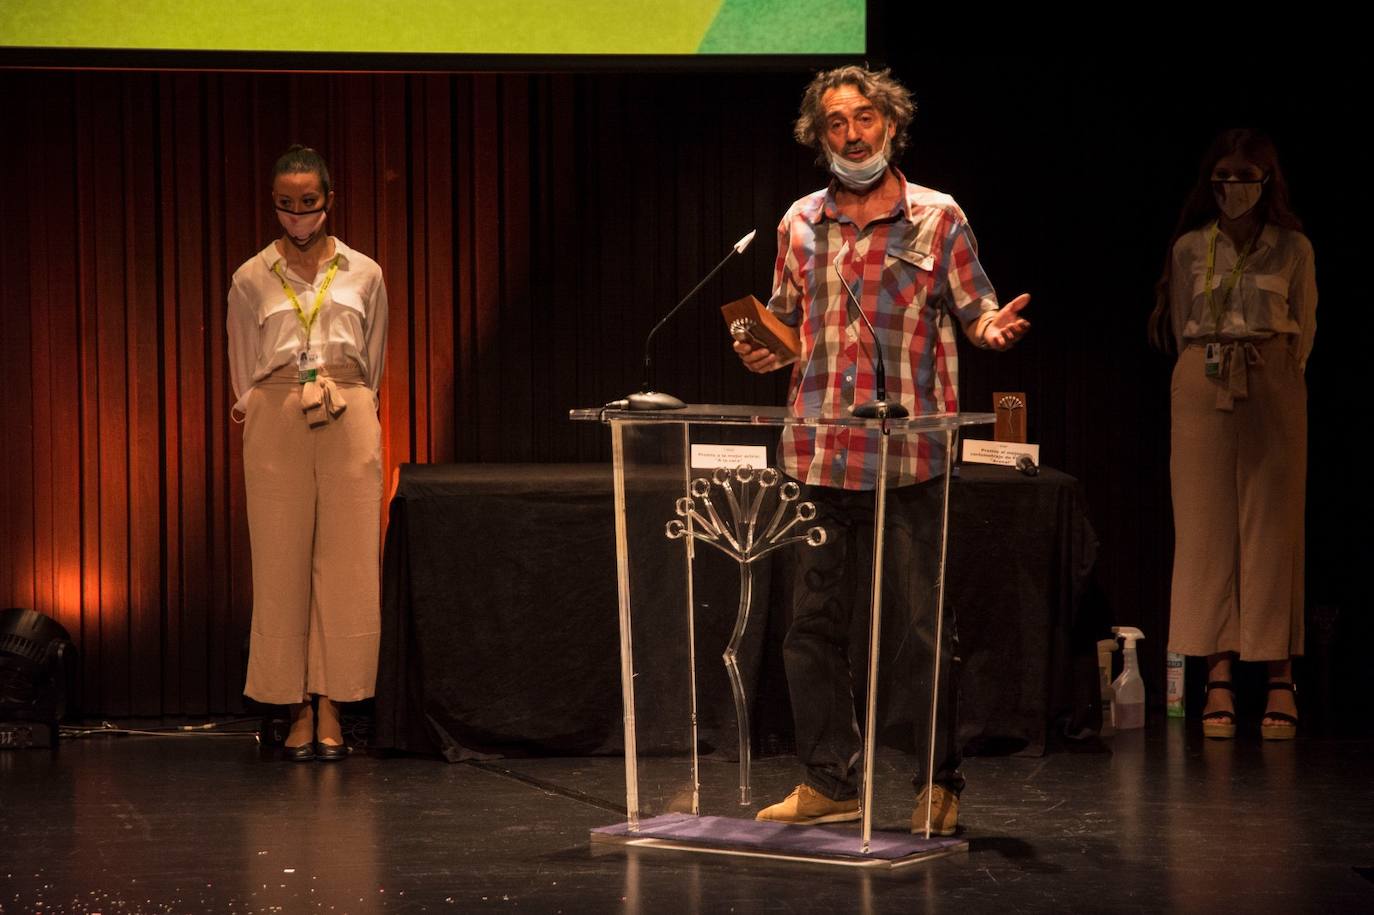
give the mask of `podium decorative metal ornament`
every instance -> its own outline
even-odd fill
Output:
[[[691,482],[691,495],[677,500],[676,511],[679,518],[667,522],[666,532],[669,539],[689,538],[708,544],[736,561],[739,571],[739,602],[733,634],[722,656],[730,682],[736,710],[740,761],[740,805],[751,804],[750,780],[751,744],[747,698],[737,663],[738,650],[750,616],[753,593],[752,562],[784,546],[799,543],[818,548],[828,540],[823,526],[812,526],[788,537],[793,528],[817,517],[814,502],[797,502],[801,489],[794,480],[777,485],[782,475],[771,467],[757,473],[746,464],[732,472],[722,467],[715,470],[710,479],[698,478]],[[760,532],[758,522],[761,506],[774,490],[778,496],[769,523]],[[713,487],[724,494],[730,517],[722,518],[711,498]],[[707,513],[704,517],[697,509],[698,499]],[[791,519],[783,522],[791,506]]]

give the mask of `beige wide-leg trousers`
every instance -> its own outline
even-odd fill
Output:
[[[311,420],[303,413],[302,389],[293,366],[274,373],[254,388],[247,403],[244,437],[244,463],[252,557],[254,600],[246,695],[263,703],[286,704],[304,701],[309,693],[352,702],[374,695],[379,645],[380,608],[379,555],[381,480],[380,428],[373,395],[354,366],[328,368],[333,387],[325,403],[311,410]]]
[[[1229,345],[1222,378],[1205,376],[1203,346],[1189,344],[1180,355],[1172,377],[1171,481],[1175,528],[1175,549],[1171,597],[1170,650],[1193,656],[1236,651],[1242,660],[1282,660],[1304,652],[1304,526],[1307,438],[1306,382],[1285,336],[1262,341]]]

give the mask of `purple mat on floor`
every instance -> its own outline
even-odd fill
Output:
[[[869,853],[862,854],[860,832],[853,826],[801,826],[715,816],[693,816],[676,812],[640,821],[639,832],[630,834],[626,822],[591,830],[595,833],[622,838],[647,838],[669,840],[724,848],[782,852],[795,855],[891,860],[937,851],[964,844],[964,840],[953,837],[934,837],[927,839],[914,835],[876,831],[871,837]]]

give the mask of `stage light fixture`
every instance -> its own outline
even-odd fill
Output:
[[[67,672],[74,658],[74,647],[66,630],[50,617],[30,610],[11,608],[0,611],[0,749],[35,747],[57,747],[58,723],[65,713]]]

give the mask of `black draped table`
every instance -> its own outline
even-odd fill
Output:
[[[478,465],[403,465],[392,503],[384,553],[382,631],[374,745],[381,749],[440,754],[455,761],[478,755],[584,755],[622,752],[612,477],[607,465],[482,464]],[[956,614],[959,640],[961,738],[971,750],[1042,754],[1051,733],[1078,736],[1099,727],[1095,641],[1107,634],[1101,607],[1087,597],[1097,545],[1077,479],[1046,467],[1033,479],[1006,468],[965,464],[953,484],[945,598]],[[770,569],[756,571],[756,601],[769,609],[752,622],[738,659],[752,701],[756,748],[788,750],[791,726],[779,647],[789,614],[786,553]],[[706,751],[734,752],[734,710],[718,657],[733,624],[736,576],[723,557],[722,566],[696,593],[700,737]],[[896,686],[885,701],[883,737],[910,732],[898,726],[912,698]],[[636,632],[636,649],[663,656],[686,648]],[[663,612],[682,612],[678,582],[663,582]],[[663,538],[662,528],[631,535]]]

